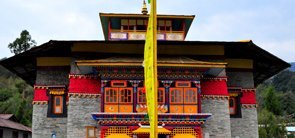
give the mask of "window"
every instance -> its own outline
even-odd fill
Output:
[[[12,138],[18,138],[18,132],[17,131],[13,131]]]
[[[23,138],[28,138],[28,133],[23,132],[25,133],[23,133]]]
[[[47,117],[67,117],[66,102],[66,90],[63,86],[63,88],[57,87],[59,88],[49,88],[48,90],[49,94],[49,98],[48,107]]]
[[[96,138],[95,130],[95,126],[86,126],[86,138]]]
[[[188,85],[185,85],[185,87],[171,88],[169,93],[170,95],[170,112],[173,113],[197,113],[198,111],[198,97],[197,88],[187,88]],[[189,84],[187,83],[178,83],[180,84]],[[184,85],[180,85],[182,86]]]
[[[137,102],[141,104],[146,104],[146,93],[144,92],[144,88],[138,88],[137,97]],[[160,104],[164,104],[165,102],[165,89],[163,88],[158,88],[158,103]]]
[[[118,89],[116,88],[105,88],[105,103],[117,103],[118,101]]]
[[[197,104],[197,92],[195,88],[185,88],[184,91],[184,103],[187,104]]]
[[[171,24],[172,26],[171,20],[158,20],[158,30],[161,31],[172,31],[172,29]]]
[[[183,89],[181,88],[170,88],[170,102],[171,104],[175,104],[179,103],[182,104],[183,102]]]
[[[230,93],[231,96],[229,98],[229,109],[230,117],[233,118],[240,118],[242,117],[241,112],[240,100],[240,96],[237,94]],[[233,95],[235,96],[232,96]]]
[[[124,30],[146,30],[147,26],[147,20],[141,19],[122,19],[121,22],[121,29]]]
[[[63,110],[63,97],[61,96],[54,96],[53,107],[53,112],[56,114],[62,114]]]
[[[122,88],[118,90],[120,90],[120,99],[119,103],[132,103],[132,96],[133,92],[132,94],[132,89],[128,88],[130,89],[126,88]]]
[[[138,93],[137,98],[137,102],[139,103],[143,103],[141,104],[146,103],[146,95],[144,91],[144,88],[138,88],[138,92],[137,95]]]
[[[109,88],[105,88],[105,92],[104,97],[105,101],[104,110],[106,112],[133,112],[133,88],[124,88],[118,87],[120,88],[107,87]]]

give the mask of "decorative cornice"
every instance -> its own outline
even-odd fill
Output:
[[[35,105],[47,105],[49,103],[46,101],[33,101],[32,104]]]
[[[78,98],[97,98],[101,96],[101,94],[92,94],[78,93],[69,93],[68,95],[69,97]]]
[[[203,77],[202,80],[207,81],[227,81],[227,78],[229,77]]]
[[[221,95],[201,95],[201,98],[204,99],[218,100],[228,100],[229,98],[229,96]]]
[[[78,79],[94,79],[98,78],[98,75],[86,75],[74,74],[70,74],[69,76],[70,80],[71,78]]]
[[[241,104],[241,107],[244,108],[257,108],[259,106],[256,104]]]
[[[34,85],[34,89],[48,89],[48,86],[44,85]]]
[[[240,91],[245,92],[256,92],[256,89],[254,88],[242,88],[242,90]]]

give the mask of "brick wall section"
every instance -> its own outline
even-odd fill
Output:
[[[100,108],[101,98],[99,97],[93,98],[95,97],[90,98],[76,97],[69,97],[68,113],[67,128],[67,137],[70,138],[80,138],[86,137],[86,130],[85,126],[96,126],[98,125],[96,121],[92,119],[91,113],[96,112],[100,112]],[[98,138],[99,136],[100,132],[96,132]]]
[[[67,118],[47,118],[47,111],[48,105],[46,104],[42,105],[33,105],[33,118],[32,133],[32,137],[35,138],[46,138],[51,137],[52,133],[52,132],[56,132],[56,136],[59,138],[66,138],[66,134],[67,130],[66,128]]]
[[[258,138],[258,127],[257,116],[257,112],[256,108],[242,108],[242,118],[231,118],[231,127],[235,130],[232,130],[232,136],[233,138],[237,137],[244,138]]]
[[[205,133],[209,133],[210,137],[211,138],[229,138],[231,137],[230,118],[228,104],[228,99],[221,99],[217,100],[209,99],[202,99],[202,112],[207,113],[212,113],[212,116],[208,118],[208,119],[205,124],[203,130],[203,136]]]

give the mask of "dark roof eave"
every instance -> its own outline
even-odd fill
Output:
[[[76,40],[74,41],[52,40],[37,47],[32,48],[25,52],[0,61],[0,65],[2,65],[25,80],[27,82],[32,85],[34,84],[35,75],[33,78],[28,78],[23,74],[21,74],[14,70],[14,67],[17,65],[21,67],[20,60],[26,59],[26,62],[36,63],[36,56],[56,56],[54,55],[67,56],[65,55],[71,56],[71,46],[75,43],[92,43],[97,44],[95,43],[102,44],[141,44],[143,45],[145,41],[141,40],[137,41],[116,41],[94,40]],[[265,75],[264,77],[260,78],[254,74],[255,80],[255,86],[279,72],[291,66],[291,65],[277,57],[266,51],[256,45],[252,41],[246,42],[235,42],[213,41],[159,41],[158,44],[161,45],[172,45],[176,46],[180,45],[181,46],[185,45],[189,46],[206,45],[225,45],[226,57],[231,59],[231,54],[227,52],[234,49],[238,49],[242,48],[252,52],[250,57],[253,57],[254,61],[256,60],[260,62],[265,60],[268,66],[273,64],[273,62],[277,64],[273,71],[271,69],[267,75],[263,72],[256,72],[256,73]],[[254,63],[254,70],[262,67],[258,63]],[[35,74],[36,76],[36,64],[34,69],[26,73]]]

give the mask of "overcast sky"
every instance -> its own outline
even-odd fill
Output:
[[[189,32],[186,40],[211,41],[236,41],[248,39],[253,40],[255,44],[288,62],[295,61],[295,0],[158,0],[158,14],[197,15]],[[15,40],[19,35],[22,30],[27,29],[37,43],[39,45],[50,40],[102,40],[104,39],[99,18],[99,12],[110,13],[141,13],[142,0],[48,0],[0,0],[0,58],[13,56],[12,55],[6,45]]]

